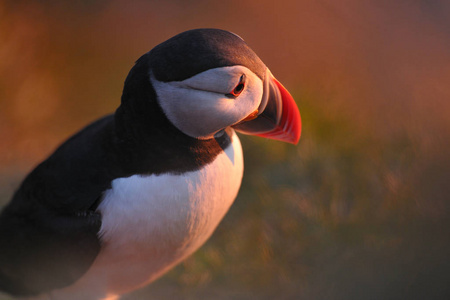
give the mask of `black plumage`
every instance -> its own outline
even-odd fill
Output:
[[[257,56],[239,37],[225,31],[205,29],[185,32],[156,47],[138,60],[126,79],[121,104],[114,115],[107,116],[93,123],[69,139],[27,176],[9,204],[5,207],[0,216],[0,289],[15,295],[33,295],[69,285],[74,282],[87,271],[100,250],[101,244],[98,234],[101,224],[101,216],[96,210],[104,191],[110,188],[113,179],[138,174],[181,173],[198,169],[209,163],[231,143],[229,135],[225,133],[214,139],[200,140],[187,136],[169,122],[157,102],[156,95],[148,77],[151,71],[161,81],[181,80],[211,68],[235,65],[244,65],[251,69],[259,76],[263,76],[264,66]]]
[[[259,77],[263,79],[265,73],[266,67],[259,57],[255,53],[241,38],[227,31],[215,29],[204,29],[200,30],[192,30],[181,33],[158,45],[151,50],[151,55],[150,60],[152,67],[152,71],[156,79],[160,81],[181,81],[201,72],[214,68],[238,65],[244,66],[251,70]]]

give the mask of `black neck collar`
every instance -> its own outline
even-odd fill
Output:
[[[155,174],[170,172],[176,173],[196,170],[207,164],[211,163],[217,155],[230,145],[231,139],[229,130],[213,139],[201,140],[188,136],[175,127],[166,117],[157,101],[154,89],[149,79],[150,66],[148,53],[140,58],[130,72],[126,79],[120,107],[115,112],[115,128],[118,139],[118,144],[124,158],[128,161],[126,165],[130,167],[132,172]]]

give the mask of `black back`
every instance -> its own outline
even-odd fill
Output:
[[[152,71],[157,79],[167,81],[184,79],[210,68],[240,64],[248,67],[261,77],[264,67],[258,58],[239,37],[221,30],[203,29],[183,33],[159,45],[138,60],[126,78],[121,104],[114,115],[107,116],[93,123],[66,141],[47,159],[28,175],[0,216],[0,289],[15,295],[33,295],[72,284],[86,272],[99,252],[101,244],[97,234],[101,226],[101,215],[96,209],[102,199],[103,192],[111,187],[112,180],[137,174],[145,175],[168,173],[180,173],[197,170],[212,162],[218,154],[232,142],[227,132],[215,139],[205,140],[194,139],[182,133],[168,121],[157,102],[155,91],[150,83],[149,75]]]

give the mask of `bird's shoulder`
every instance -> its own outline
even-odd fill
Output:
[[[96,153],[111,144],[113,121],[112,116],[107,116],[93,123],[70,138],[64,143],[47,159],[36,167],[25,179],[14,195],[12,200],[3,210],[0,216],[0,289],[16,295],[33,295],[71,284],[84,274],[92,263],[100,250],[100,242],[97,235],[101,226],[101,217],[95,208],[102,194],[111,182],[108,177],[101,179],[104,173],[109,173],[105,165],[107,160],[104,154]],[[93,170],[94,174],[88,175],[87,169]]]

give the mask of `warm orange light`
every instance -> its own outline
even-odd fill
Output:
[[[244,122],[249,121],[254,119],[258,116],[258,112],[259,112],[257,108],[255,111],[254,111],[241,121]]]

